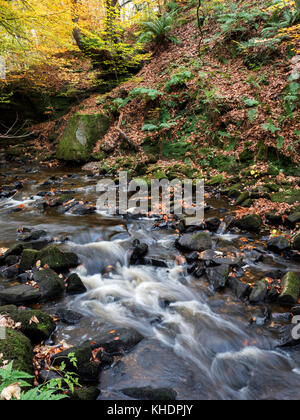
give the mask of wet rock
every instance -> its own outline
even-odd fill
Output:
[[[291,247],[290,242],[283,236],[279,236],[277,237],[272,238],[267,242],[267,246],[270,251],[280,254],[285,251],[289,250]]]
[[[58,353],[52,357],[52,361],[54,365],[60,366],[63,362],[66,366],[66,370],[76,373],[79,377],[80,381],[89,383],[98,381],[99,376],[101,368],[101,363],[96,361],[92,361],[92,349],[90,345],[86,344],[81,346],[76,346],[62,352]],[[70,357],[71,354],[73,354],[76,360],[76,366],[71,362]]]
[[[249,250],[245,250],[244,253],[247,260],[248,261],[250,261],[254,263],[262,262],[264,258],[264,257],[263,253],[259,250],[253,249]]]
[[[264,302],[268,292],[268,282],[264,279],[257,282],[257,283],[254,287],[250,295],[249,300],[251,304],[256,304]]]
[[[118,353],[130,350],[138,344],[144,337],[139,333],[135,330],[130,328],[119,328],[112,326],[102,327],[102,330],[97,338],[93,340],[96,343],[92,345],[92,348],[102,348],[108,353]]]
[[[271,317],[271,313],[269,309],[262,308],[255,311],[249,321],[250,324],[254,324],[258,326],[263,326],[267,324],[270,321]]]
[[[96,387],[83,387],[76,390],[71,394],[70,395],[70,399],[74,401],[96,401],[100,394],[100,390]]]
[[[192,253],[186,256],[186,260],[188,264],[191,264],[197,261],[198,261],[199,257],[199,253],[195,251],[195,252]]]
[[[294,334],[293,335],[294,328],[297,326],[294,324],[288,324],[290,325],[285,325],[280,328],[279,331],[280,347],[286,348],[298,346],[300,343],[300,338],[296,338]],[[298,332],[299,334],[299,330],[298,328]]]
[[[209,281],[212,285],[215,291],[219,291],[224,289],[226,287],[229,275],[230,270],[228,265],[223,265],[213,268],[209,268],[206,270],[206,274]]]
[[[56,245],[52,245],[42,250],[37,256],[37,259],[41,261],[42,266],[48,265],[52,269],[59,273],[68,271],[71,268],[78,266],[79,262],[76,254],[70,253],[65,253],[61,251]]]
[[[100,378],[100,384],[102,394],[106,399],[107,391],[117,399],[124,399],[129,398],[121,391],[135,389],[135,396],[137,389],[151,389],[155,390],[164,389],[177,393],[177,399],[201,399],[203,396],[201,392],[201,374],[198,375],[186,360],[176,355],[172,349],[154,340],[143,340],[133,351],[126,355],[117,363],[109,369],[102,371]],[[197,386],[195,389],[195,382]]]
[[[290,227],[293,228],[295,228],[300,221],[300,212],[295,212],[297,213],[294,213],[285,219],[285,224]]]
[[[257,215],[247,215],[249,216],[245,216],[241,219],[236,221],[236,226],[240,228],[241,230],[252,231],[256,232],[259,231],[262,224],[262,219]]]
[[[221,220],[217,217],[211,217],[213,218],[206,219],[205,223],[208,230],[213,232],[217,232],[221,224]]]
[[[61,296],[65,289],[64,281],[51,269],[46,269],[42,270],[33,272],[33,279],[37,284],[40,290],[41,298],[42,301],[45,301]]]
[[[69,276],[67,280],[67,289],[66,289],[68,294],[73,295],[86,293],[87,289],[83,283],[80,277],[75,273]]]
[[[19,240],[24,242],[33,241],[39,240],[42,236],[43,237],[47,236],[47,232],[43,230],[37,230],[39,231],[35,231],[28,233],[22,234],[19,238]]]
[[[136,241],[134,245],[134,248],[130,257],[130,264],[133,265],[140,263],[146,255],[148,253],[148,249],[149,249],[147,244],[142,244],[138,242],[140,241]]]
[[[176,243],[176,247],[180,249],[180,250],[189,251],[204,251],[212,248],[212,241],[211,237],[208,233],[204,232],[199,232],[201,233],[194,234],[190,234],[184,235],[177,240]]]
[[[60,207],[56,210],[60,213],[69,213],[75,215],[81,215],[79,216],[95,213],[96,209],[96,207],[88,203],[84,203],[76,201],[74,199],[65,203]]]
[[[21,325],[20,331],[27,337],[35,344],[40,343],[48,339],[54,331],[56,329],[56,325],[51,316],[50,316],[39,310],[21,310],[13,305],[0,307],[0,314],[2,315],[6,314],[16,323],[20,323]]]
[[[280,296],[279,299],[282,304],[295,305],[298,301],[299,294],[300,288],[300,279],[296,274],[292,272],[289,272],[285,274],[285,275],[281,280],[282,291]]]
[[[300,305],[295,305],[297,306],[292,307],[290,311],[293,316],[299,316],[300,314]]]
[[[75,325],[79,323],[83,317],[83,315],[73,311],[61,308],[56,311],[56,314],[61,322],[62,322],[69,325]]]
[[[39,384],[44,384],[45,382],[49,382],[50,380],[57,379],[61,380],[61,376],[57,373],[55,371],[43,369],[39,371],[39,375],[38,378]],[[63,380],[62,383],[63,388],[66,385]]]
[[[26,242],[24,248],[29,249],[33,249],[39,251],[43,249],[48,246],[51,241],[50,239],[46,239],[42,240],[39,240],[31,242]]]
[[[160,400],[167,401],[175,401],[177,396],[177,393],[173,390],[169,388],[158,388],[146,387],[143,387],[139,388],[129,388],[121,389],[120,391],[124,394],[135,399],[140,400],[153,400],[162,401]]]
[[[152,258],[147,257],[143,259],[143,264],[148,265],[150,265],[154,267],[168,268],[168,264],[165,261]]]
[[[14,266],[6,267],[2,267],[0,270],[0,275],[5,278],[10,279],[12,279],[18,276],[19,272],[19,268],[18,265],[12,265]]]
[[[0,354],[2,355],[1,359],[9,362],[13,361],[13,368],[16,370],[25,372],[33,376],[33,351],[32,346],[30,340],[26,337],[20,332],[10,329],[6,329],[6,338],[0,341]]]
[[[293,249],[298,250],[296,251],[300,251],[300,232],[297,232],[293,239]]]
[[[30,270],[35,266],[35,262],[37,261],[38,251],[30,249],[25,249],[22,254],[21,257],[20,267],[20,271],[23,272]]]
[[[251,287],[248,285],[242,282],[238,279],[235,277],[229,277],[228,282],[228,286],[234,293],[237,297],[239,299],[244,299],[250,296],[251,291]]]
[[[41,292],[37,289],[29,285],[25,284],[24,285],[20,285],[8,288],[0,291],[0,302],[7,304],[12,304],[17,305],[33,303],[38,302],[41,297]]]

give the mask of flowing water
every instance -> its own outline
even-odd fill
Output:
[[[79,344],[88,339],[93,339],[101,326],[109,324],[134,328],[146,338],[130,353],[124,356],[122,362],[126,375],[114,367],[103,373],[100,384],[103,398],[121,397],[117,391],[123,381],[127,387],[145,384],[168,387],[176,390],[180,399],[298,399],[300,391],[300,358],[296,349],[284,350],[279,348],[278,328],[248,323],[259,309],[238,301],[229,290],[222,293],[214,293],[207,282],[188,275],[185,266],[177,263],[178,252],[174,246],[176,236],[174,230],[154,228],[152,219],[140,218],[127,219],[96,214],[81,216],[58,213],[57,208],[51,208],[43,212],[35,206],[41,197],[37,195],[40,191],[51,191],[55,194],[69,191],[74,198],[96,202],[95,187],[98,181],[97,177],[68,170],[46,170],[9,167],[0,171],[1,184],[10,184],[19,180],[26,181],[24,188],[11,198],[0,200],[0,247],[7,247],[16,242],[16,230],[23,226],[34,229],[43,229],[67,250],[75,251],[80,256],[81,264],[76,270],[89,290],[86,294],[70,297],[44,305],[43,309],[51,313],[62,307],[81,313],[84,317],[78,325],[72,326],[59,324],[53,343],[63,340],[73,345]],[[290,269],[300,272],[300,267],[270,253],[261,264],[244,261],[249,276],[257,279],[273,271]],[[134,239],[149,244],[149,257],[165,262],[167,266],[158,268],[151,265],[130,266],[128,262]],[[231,215],[229,202],[219,199],[212,199],[207,201],[213,208],[207,215],[221,215],[225,219]],[[240,249],[243,243],[238,235],[223,228],[215,236],[215,242],[222,240]],[[261,247],[266,239],[248,236],[248,241]],[[272,308],[279,320],[284,317],[280,308]],[[40,184],[53,176],[57,177],[47,186]],[[8,282],[0,279],[0,287],[9,287]]]

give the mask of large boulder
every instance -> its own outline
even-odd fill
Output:
[[[184,251],[199,251],[199,252],[207,250],[212,248],[212,241],[211,237],[208,233],[204,232],[199,232],[201,233],[194,234],[190,234],[184,235],[177,240],[176,243],[176,247]]]
[[[87,292],[87,289],[83,283],[80,277],[75,273],[74,273],[70,275],[67,280],[67,293],[71,295],[81,294]]]
[[[33,351],[31,343],[29,339],[24,335],[20,332],[10,329],[6,329],[6,333],[5,338],[0,340],[0,350],[1,360],[13,361],[13,368],[16,370],[22,371],[33,375]]]
[[[90,157],[94,147],[98,141],[105,135],[108,130],[110,123],[109,117],[99,113],[91,114],[83,114],[77,113],[72,116],[67,126],[62,135],[57,151],[57,158],[66,161],[88,161]]]
[[[120,353],[130,350],[145,338],[138,332],[131,328],[121,328],[110,325],[104,325],[99,332],[98,338],[93,339],[94,343],[92,346],[93,349],[98,348],[103,348],[105,352],[110,353]]]
[[[283,236],[279,236],[270,239],[267,244],[267,246],[269,250],[274,252],[280,254],[284,251],[286,251],[290,249],[290,242]]]
[[[40,291],[42,301],[46,301],[55,298],[59,296],[63,293],[65,289],[65,285],[63,279],[60,278],[53,270],[49,269],[42,270],[33,272],[33,279],[37,284]]]
[[[41,265],[44,266],[46,265],[57,272],[63,272],[68,271],[68,269],[76,267],[79,264],[78,257],[73,253],[62,252],[57,246],[52,245],[38,252],[37,259],[41,261]]]
[[[21,323],[20,331],[34,343],[39,343],[48,339],[54,331],[56,327],[56,325],[51,316],[39,310],[20,310],[14,305],[0,307],[0,315],[7,315],[16,323]]]

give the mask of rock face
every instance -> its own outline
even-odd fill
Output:
[[[280,302],[284,304],[289,304],[293,305],[297,303],[298,301],[299,294],[300,288],[300,280],[298,276],[292,272],[288,272],[282,279],[281,282],[282,288],[282,292],[279,298]]]
[[[6,338],[0,341],[0,354],[3,355],[3,360],[13,361],[13,368],[16,370],[22,371],[33,375],[33,350],[29,339],[20,332],[15,331],[7,328],[6,333]]]
[[[212,248],[212,241],[211,237],[208,233],[204,232],[199,232],[201,233],[193,234],[188,234],[183,236],[177,240],[176,244],[177,248],[178,248],[185,251],[199,251],[199,252],[207,250]]]
[[[54,331],[56,327],[56,325],[51,317],[43,312],[39,310],[19,310],[13,305],[6,306],[0,307],[0,315],[7,315],[16,323],[21,323],[20,331],[35,344],[36,344],[48,339]]]
[[[78,114],[73,115],[68,124],[61,138],[57,151],[57,158],[66,161],[87,161],[90,157],[93,149],[97,141],[101,139],[105,135],[108,130],[110,122],[108,117],[102,114]]]

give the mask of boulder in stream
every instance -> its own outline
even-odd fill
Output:
[[[42,295],[39,289],[27,284],[21,284],[23,285],[14,286],[0,291],[0,303],[5,304],[24,305],[38,302]]]
[[[289,250],[291,247],[290,242],[283,236],[279,236],[270,239],[267,244],[267,246],[269,250],[278,254],[280,254],[285,251]]]
[[[1,358],[0,362],[6,360],[9,362],[13,362],[13,369],[25,372],[29,374],[33,374],[33,349],[30,340],[24,335],[20,332],[6,328],[6,334],[5,339],[0,339],[0,352]]]
[[[297,250],[295,251],[300,251],[300,231],[298,232],[297,232],[293,239],[293,249]]]
[[[23,272],[30,270],[34,267],[35,263],[37,260],[38,255],[38,251],[31,249],[26,249],[22,252],[20,266],[20,271]]]
[[[295,305],[298,301],[300,289],[300,278],[296,274],[292,272],[289,272],[285,274],[285,275],[281,280],[282,291],[279,297],[279,299],[282,304]]]
[[[107,353],[120,353],[130,350],[145,338],[138,332],[131,328],[121,328],[110,325],[106,326],[102,327],[101,331],[97,337],[92,341],[96,344],[91,345],[93,349],[102,347]]]
[[[215,291],[219,291],[225,289],[228,279],[230,270],[228,265],[223,264],[217,267],[209,268],[206,270],[206,274],[209,281],[212,285]]]
[[[199,251],[199,252],[207,250],[212,248],[212,240],[210,234],[206,232],[199,232],[201,233],[191,234],[187,234],[180,237],[176,242],[176,247],[180,249],[181,250],[189,252],[195,251]]]
[[[249,215],[245,216],[241,219],[236,221],[236,225],[242,230],[249,231],[257,232],[259,231],[262,224],[262,219],[257,215]]]
[[[63,279],[60,278],[53,270],[49,269],[42,270],[33,272],[33,279],[37,284],[40,291],[40,296],[42,301],[45,301],[61,296],[65,289],[65,285]]]
[[[70,275],[67,280],[67,293],[71,295],[82,294],[86,292],[87,290],[80,277],[75,273],[74,273]]]
[[[68,269],[78,266],[79,262],[77,255],[73,253],[62,252],[57,246],[52,245],[39,252],[37,259],[41,261],[41,265],[43,266],[47,265],[52,269],[59,273],[68,271]]]
[[[250,295],[249,300],[251,304],[256,304],[264,302],[268,292],[268,283],[264,278],[256,283]]]

